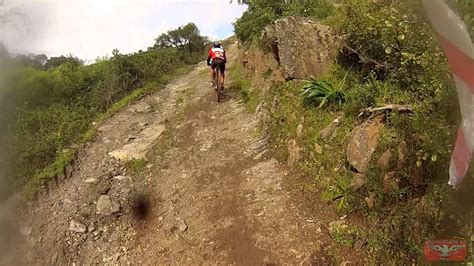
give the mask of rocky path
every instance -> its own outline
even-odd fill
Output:
[[[23,215],[19,240],[22,245],[15,258],[10,258],[9,263],[86,265],[93,264],[185,265],[218,264],[252,265],[275,264],[325,264],[331,260],[327,247],[329,242],[327,230],[328,222],[337,218],[313,196],[305,198],[300,191],[299,179],[275,159],[267,148],[266,141],[258,136],[258,122],[253,115],[249,114],[235,92],[226,91],[225,103],[218,104],[208,84],[207,65],[201,64],[191,72],[154,95],[147,97],[119,113],[100,127],[98,135],[81,153],[72,177],[28,208]],[[132,158],[138,159],[128,164],[121,160]],[[229,51],[230,56],[237,53],[234,45]]]

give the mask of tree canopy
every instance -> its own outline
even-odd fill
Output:
[[[173,30],[171,30],[166,33],[161,34],[158,38],[155,39],[155,48],[170,47],[174,47],[180,49],[189,51],[190,53],[197,52],[201,51],[204,47],[207,42],[208,42],[207,38],[200,35],[200,31],[194,23],[189,23],[185,25]]]

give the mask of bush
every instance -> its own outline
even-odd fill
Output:
[[[335,87],[327,81],[323,80],[315,80],[314,78],[310,78],[303,90],[302,94],[304,99],[313,104],[317,103],[319,108],[323,107],[326,104],[337,104],[340,106],[344,103],[345,99],[345,95],[342,91],[342,86]]]
[[[291,15],[295,15],[315,18],[320,19],[328,17],[333,10],[333,5],[328,0],[317,0],[313,1],[299,0],[290,1],[280,0],[247,0],[248,10],[234,23],[236,36],[243,42],[257,42],[263,29],[268,25],[272,23],[279,18]]]
[[[52,58],[43,65],[36,58],[22,57],[17,60],[11,57],[11,62],[0,74],[0,94],[8,105],[1,105],[2,117],[6,122],[1,129],[1,145],[6,151],[3,159],[7,161],[9,176],[18,189],[27,183],[30,191],[34,190],[35,186],[40,185],[58,171],[62,171],[63,164],[72,158],[64,153],[74,143],[91,140],[95,132],[91,122],[106,118],[121,107],[168,82],[177,70],[198,62],[205,58],[204,52],[194,46],[192,50],[173,47],[155,47],[148,51],[125,55],[114,49],[112,58],[104,58],[91,65],[83,65],[79,59],[71,57]],[[22,60],[26,62],[23,66],[17,62]]]

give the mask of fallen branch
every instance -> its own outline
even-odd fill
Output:
[[[394,104],[391,104],[381,107],[374,108],[370,107],[365,109],[359,114],[359,118],[367,114],[372,115],[388,111],[394,111],[411,113],[414,111],[413,110],[412,106],[408,105],[400,105]]]

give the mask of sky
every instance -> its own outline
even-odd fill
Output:
[[[4,6],[0,6],[0,39],[12,53],[43,53],[49,56],[67,55],[71,54],[85,60],[93,60],[99,57],[110,55],[113,49],[117,48],[122,53],[129,53],[144,50],[153,45],[156,37],[165,32],[191,22],[196,23],[202,34],[208,36],[212,39],[223,39],[233,34],[233,28],[232,24],[245,10],[245,6],[234,4],[229,4],[229,0],[70,0],[5,0]],[[2,20],[1,16],[8,18]]]

